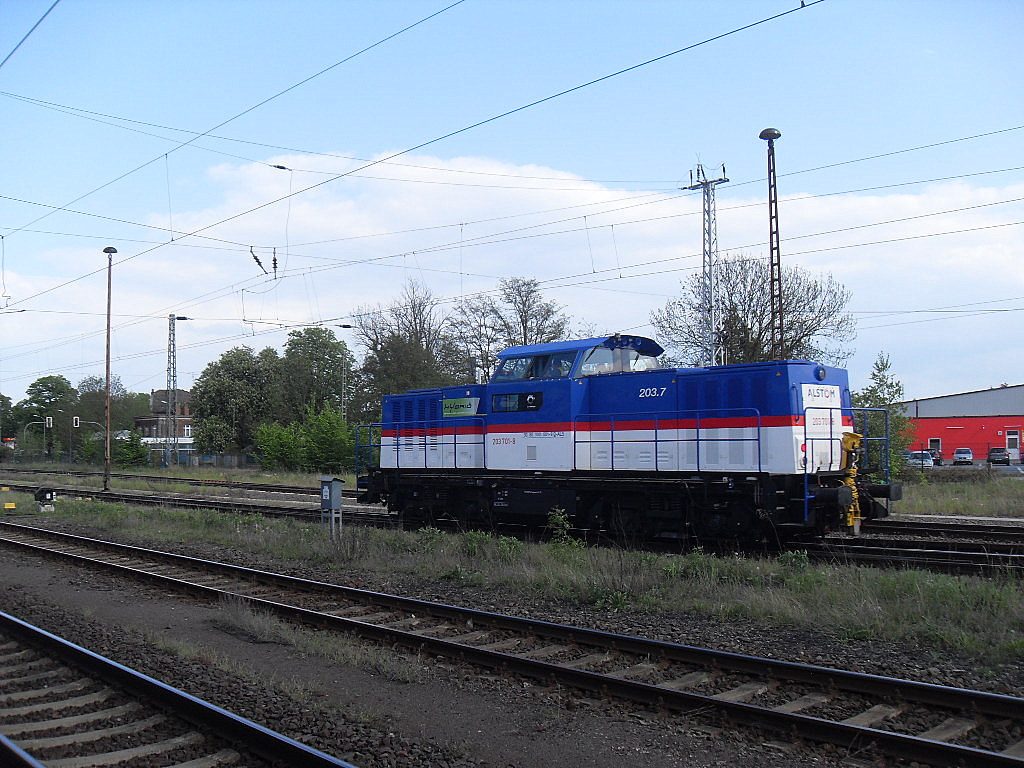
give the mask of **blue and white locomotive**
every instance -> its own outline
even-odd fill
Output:
[[[884,516],[900,492],[897,484],[868,484],[858,472],[858,459],[866,454],[887,457],[886,437],[855,434],[847,372],[806,361],[784,361],[699,368],[661,368],[657,358],[664,350],[650,338],[619,334],[609,337],[507,348],[499,354],[500,363],[488,383],[419,390],[384,397],[382,424],[360,427],[360,435],[380,435],[360,446],[360,455],[376,454],[375,466],[359,479],[362,501],[384,503],[409,526],[453,522],[465,527],[494,528],[504,525],[544,527],[553,508],[565,511],[574,528],[629,537],[782,541],[860,525],[860,519]]]

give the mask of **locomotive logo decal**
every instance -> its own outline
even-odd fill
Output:
[[[817,407],[830,408],[837,408],[841,406],[840,389],[837,385],[827,385],[809,384],[805,383],[801,385],[803,402],[803,408]]]
[[[446,399],[442,400],[442,413],[445,418],[452,417],[471,416],[477,413],[480,398],[468,398],[460,398]]]

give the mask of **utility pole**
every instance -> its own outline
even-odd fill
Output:
[[[702,301],[706,325],[705,329],[706,335],[707,366],[724,365],[726,354],[722,343],[715,274],[715,268],[718,258],[715,192],[715,186],[729,181],[725,174],[725,168],[723,164],[721,177],[709,180],[702,165],[698,165],[696,171],[696,183],[691,171],[691,185],[684,189],[690,190],[703,189],[703,252]]]
[[[781,138],[781,132],[774,128],[766,128],[759,133],[759,138],[768,142],[769,233],[770,265],[771,360],[784,360],[788,353],[784,348],[782,295],[781,262],[778,205],[774,140]]]

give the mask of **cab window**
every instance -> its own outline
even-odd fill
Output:
[[[566,352],[524,356],[504,359],[492,378],[492,382],[504,382],[568,377],[571,372],[576,354],[574,350]]]
[[[605,373],[641,371],[657,369],[661,367],[656,357],[642,354],[633,349],[625,348],[612,349],[602,345],[592,348],[585,353],[579,368],[578,377],[587,376]]]

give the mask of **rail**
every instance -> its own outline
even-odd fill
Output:
[[[77,645],[8,614],[0,612],[0,632],[5,637],[12,637],[45,655],[84,672],[135,699],[140,699],[199,728],[203,734],[219,737],[239,746],[246,752],[289,765],[354,768],[351,764],[296,741]],[[30,745],[40,743],[30,739],[19,740],[16,735],[0,747],[0,756],[11,759],[3,765],[33,766],[39,764],[29,755],[33,750]],[[91,760],[81,760],[80,765],[108,765],[124,762],[125,756],[115,753],[93,754]],[[213,756],[195,761],[195,765],[215,765],[221,762]],[[162,750],[152,750],[155,759],[168,750],[165,744],[154,744]],[[55,719],[53,728],[69,727],[67,722]],[[19,732],[17,727],[8,724],[5,730]]]

